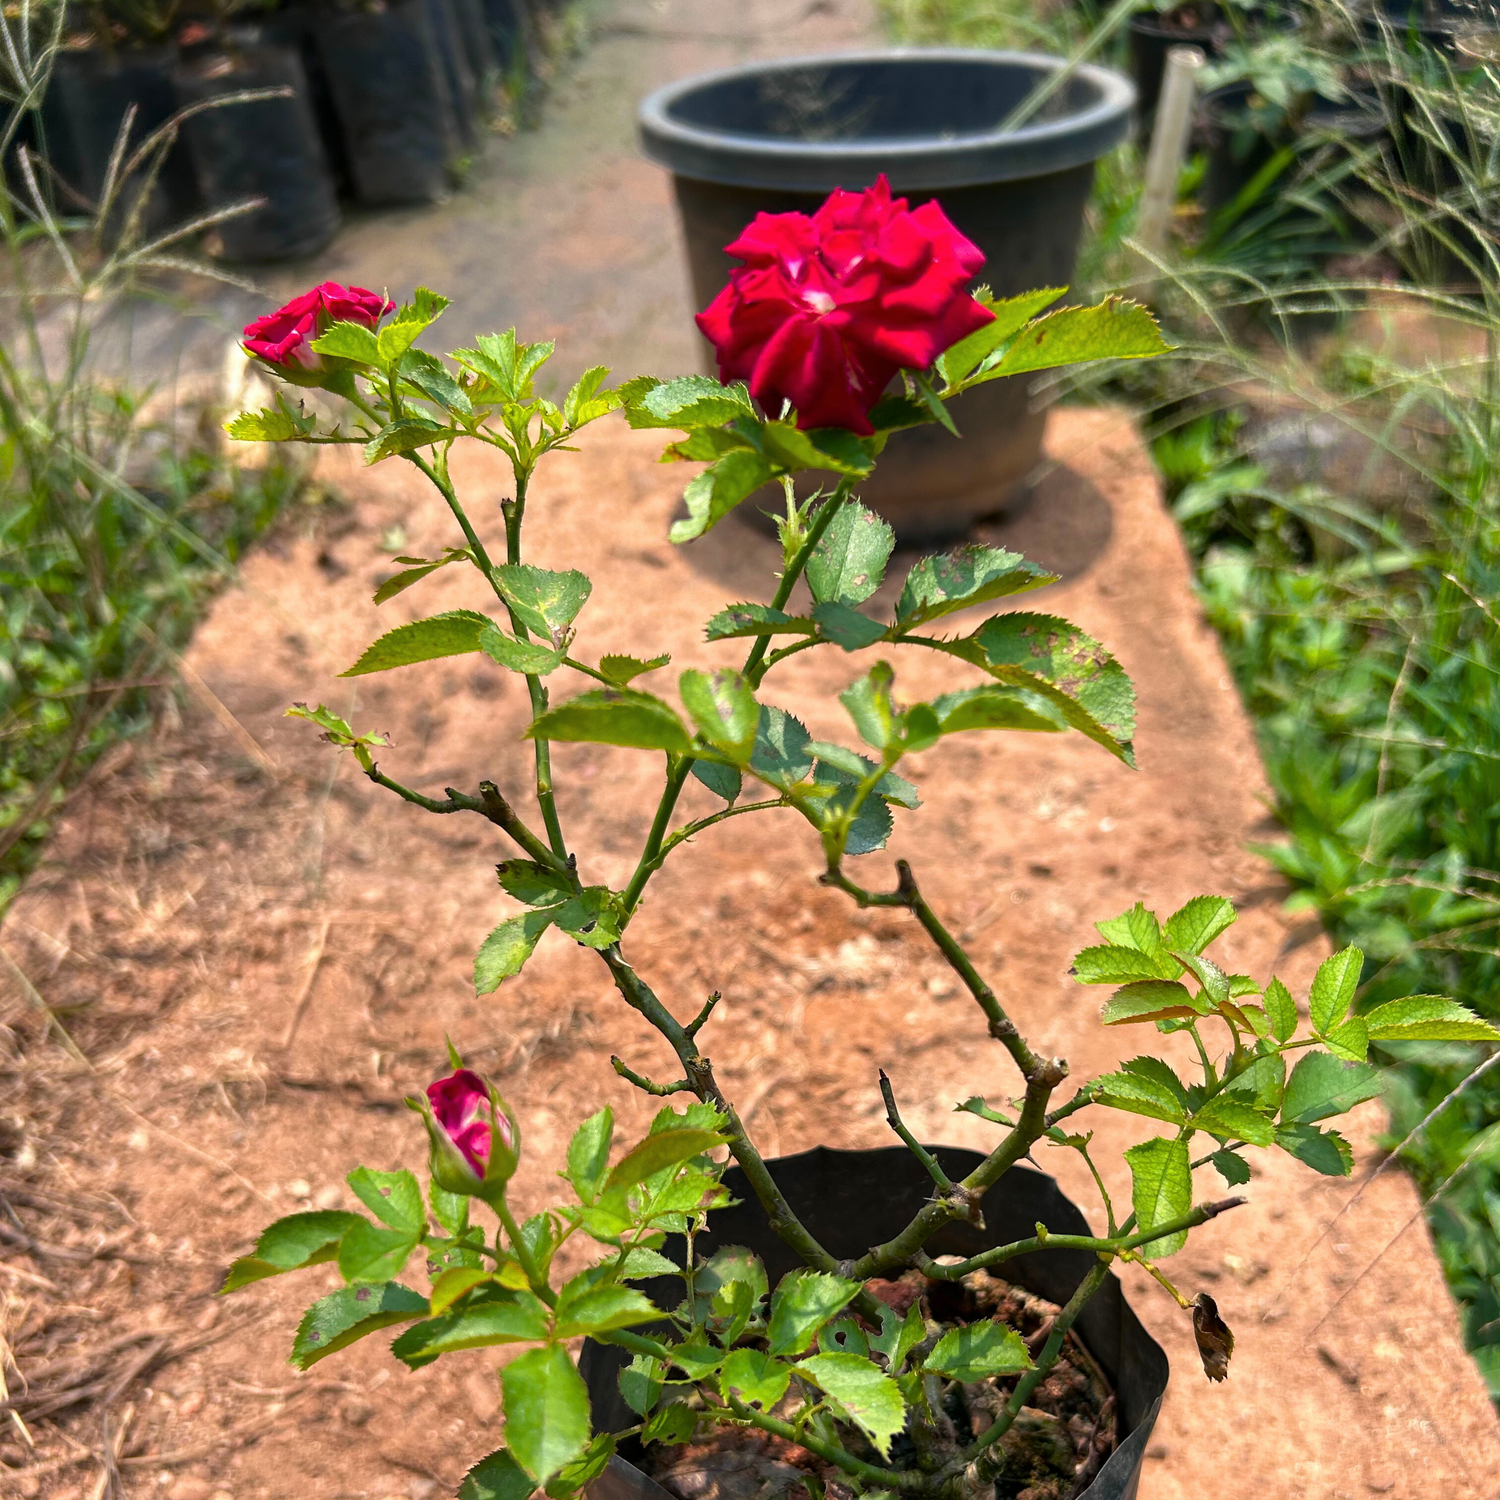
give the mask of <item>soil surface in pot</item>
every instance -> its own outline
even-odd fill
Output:
[[[1087,1486],[1116,1444],[1114,1392],[1098,1366],[1070,1332],[1058,1360],[1002,1441],[1007,1461],[995,1487],[996,1500],[1069,1500]],[[703,1440],[680,1446],[651,1445],[640,1461],[644,1471],[680,1500],[798,1500],[821,1489],[832,1500],[849,1500],[853,1493],[842,1473],[802,1447],[767,1433],[714,1427]],[[930,1334],[995,1317],[1021,1332],[1034,1354],[1046,1340],[1059,1307],[981,1269],[957,1283],[933,1282],[914,1270],[895,1280],[867,1282],[872,1293],[903,1316],[919,1297]],[[944,1437],[963,1445],[991,1425],[1002,1412],[1018,1378],[1010,1375],[967,1385],[947,1381],[943,1404]],[[892,1444],[892,1457],[899,1462],[910,1440],[899,1434]]]

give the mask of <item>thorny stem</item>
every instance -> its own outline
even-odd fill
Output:
[[[879,1071],[880,1088],[885,1105],[887,1122],[894,1131],[923,1166],[941,1192],[950,1193],[954,1186],[940,1165],[927,1149],[921,1145],[901,1119],[889,1078],[883,1069]]]
[[[507,833],[519,846],[539,862],[562,873],[572,875],[571,870],[521,821],[491,782],[481,782],[479,798],[446,787],[444,800],[428,797],[394,780],[373,765],[367,775],[372,782],[395,793],[404,800],[431,813],[446,814],[462,811],[479,813]]]
[[[735,1111],[718,1088],[709,1059],[700,1054],[692,1033],[678,1022],[614,947],[601,952],[622,997],[660,1032],[673,1047],[698,1098],[714,1104],[726,1117],[729,1148],[766,1212],[771,1229],[812,1268],[834,1273],[839,1263],[806,1229],[779,1189]],[[878,1308],[870,1311],[878,1318]]]
[[[617,1056],[611,1056],[611,1064],[618,1075],[649,1095],[656,1097],[665,1097],[676,1093],[693,1091],[694,1086],[687,1078],[670,1084],[659,1084],[630,1068]]]

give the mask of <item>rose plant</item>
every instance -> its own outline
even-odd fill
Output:
[[[1416,996],[1357,1013],[1362,955],[1349,947],[1320,966],[1306,1002],[1307,1024],[1284,983],[1227,972],[1205,952],[1236,917],[1228,900],[1205,894],[1163,919],[1140,905],[1097,924],[1101,940],[1072,961],[1079,982],[1110,987],[1101,1022],[1188,1035],[1199,1060],[1191,1080],[1149,1052],[1057,1099],[1068,1065],[1034,1051],[903,861],[891,889],[870,889],[849,868],[886,844],[895,811],[919,806],[901,762],[957,733],[1080,733],[1132,765],[1133,687],[1111,654],[1064,619],[1006,610],[957,635],[941,633],[947,616],[1054,581],[1020,555],[980,545],[915,562],[888,619],[867,612],[893,551],[892,531],[854,497],[895,429],[949,419],[945,403],[974,384],[1080,360],[1152,356],[1164,346],[1148,314],[1124,301],[1046,312],[1058,289],[1002,300],[964,289],[979,258],[933,205],[912,212],[881,183],[865,194],[836,193],[816,216],[761,215],[729,249],[746,262],[700,322],[718,348],[724,379],[638,377],[612,389],[590,368],[556,404],[536,388],[553,346],[492,334],[441,358],[415,346],[447,304],[425,288],[397,310],[376,293],[325,286],[247,331],[247,346],[273,373],[341,395],[347,412],[330,421],[286,396],[229,424],[237,439],[361,445],[368,464],[398,457],[419,469],[451,512],[462,538],[437,558],[413,558],[375,593],[379,604],[453,563],[473,568],[492,608],[448,611],[395,628],[372,643],[344,675],[366,675],[471,652],[526,680],[536,815],[514,807],[490,781],[434,799],[399,782],[376,761],[386,742],[321,707],[290,709],[354,756],[368,779],[420,810],[485,817],[515,845],[497,877],[518,908],[478,945],[473,980],[483,996],[520,971],[550,928],[598,954],[622,1000],[660,1033],[679,1076],[655,1082],[614,1059],[616,1072],[665,1104],[644,1137],[619,1154],[607,1106],[579,1124],[563,1164],[567,1201],[511,1206],[521,1124],[495,1089],[452,1054],[453,1072],[410,1101],[430,1135],[430,1180],[358,1167],[348,1181],[370,1215],[318,1210],[277,1220],[230,1270],[225,1289],[328,1261],[347,1283],[309,1308],[293,1340],[292,1363],[304,1369],[357,1339],[402,1324],[391,1351],[414,1369],[457,1349],[526,1345],[501,1371],[507,1443],[469,1471],[464,1500],[573,1495],[603,1471],[621,1438],[680,1444],[708,1425],[762,1430],[815,1455],[851,1494],[959,1497],[993,1492],[1004,1441],[1113,1263],[1141,1263],[1191,1312],[1209,1376],[1223,1379],[1234,1340],[1208,1297],[1188,1298],[1161,1268],[1194,1228],[1244,1199],[1194,1200],[1194,1170],[1211,1166],[1232,1188],[1248,1183],[1247,1150],[1275,1148],[1328,1175],[1350,1173],[1350,1146],[1324,1123],[1378,1092],[1371,1042],[1500,1039],[1499,1033],[1447,998]],[[932,1179],[932,1195],[898,1235],[840,1261],[801,1223],[699,1044],[719,995],[684,1021],[628,956],[628,932],[652,877],[683,843],[734,817],[791,811],[820,850],[820,881],[858,904],[908,911],[966,987],[1019,1075],[1014,1099],[956,1103],[996,1128],[994,1148],[958,1182],[903,1123],[892,1086],[881,1078],[889,1125]],[[676,703],[639,685],[669,660],[589,652],[581,622],[592,585],[581,571],[543,569],[523,560],[528,490],[539,461],[607,414],[671,434],[665,458],[700,462],[672,539],[696,538],[766,484],[782,486],[782,570],[768,601],[730,602],[704,626],[736,663],[678,675]],[[619,889],[588,880],[588,857],[568,843],[549,748],[567,740],[615,744],[661,758],[662,793],[630,879]],[[874,1296],[870,1284],[914,1272],[948,1283],[1050,1245],[1089,1252],[1092,1266],[1038,1343],[992,1320],[944,1332]],[[942,1226],[979,1217],[981,1198],[1040,1143],[1079,1153],[1099,1186],[1106,1229],[1098,1235],[1037,1234],[955,1263],[925,1248]],[[846,652],[856,675],[840,696],[855,742],[821,741],[768,697],[771,674],[804,650]],[[743,1250],[699,1257],[694,1241],[730,1195],[719,1178],[727,1155],[804,1269],[770,1286],[763,1264]],[[460,439],[496,448],[510,460],[515,492],[503,500],[505,560],[491,558],[453,484],[448,458]],[[597,1431],[568,1341],[582,1335],[629,1352],[619,1389],[639,1420],[623,1432]],[[1077,1120],[1089,1109],[1123,1110],[1164,1127],[1126,1152],[1132,1202],[1114,1203]],[[961,676],[932,701],[901,702],[889,658],[911,650],[943,653]],[[966,1437],[946,1415],[956,1393],[994,1383],[993,1418]],[[709,815],[681,820],[676,807],[690,777],[723,803]],[[570,1241],[598,1247],[586,1269],[562,1278],[556,1255]],[[682,1298],[653,1302],[638,1283],[679,1277]],[[431,1276],[425,1292],[397,1278],[421,1255]],[[808,470],[826,487],[799,501],[792,480]],[[552,685],[570,673],[589,685],[554,702]]]

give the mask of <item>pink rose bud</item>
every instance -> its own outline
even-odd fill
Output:
[[[394,309],[394,304],[381,295],[367,289],[326,282],[296,298],[277,311],[252,321],[243,331],[245,351],[293,378],[300,371],[319,371],[325,366],[322,357],[311,348],[312,342],[336,322],[352,322],[374,330],[382,316]]]
[[[471,1069],[461,1068],[429,1085],[424,1095],[407,1103],[424,1115],[431,1143],[430,1169],[434,1181],[447,1192],[490,1199],[501,1195],[517,1164],[519,1132],[515,1119],[492,1086]]]
[[[774,417],[787,400],[795,407],[800,428],[842,427],[864,436],[873,433],[869,413],[899,369],[926,370],[941,353],[995,316],[966,291],[968,282],[984,263],[984,254],[955,228],[935,201],[911,211],[905,198],[893,199],[883,174],[860,194],[836,189],[815,215],[761,213],[725,251],[745,262],[696,322],[717,353],[721,381],[744,380],[761,408]]]

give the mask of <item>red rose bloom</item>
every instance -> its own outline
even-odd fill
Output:
[[[837,188],[812,218],[799,213],[759,214],[726,251],[744,261],[696,323],[717,352],[721,381],[744,379],[762,408],[774,415],[789,400],[802,428],[843,427],[865,436],[874,431],[867,416],[899,368],[925,370],[947,348],[994,318],[964,288],[985,261],[982,252],[955,228],[935,201],[911,211],[905,198],[893,199],[883,174],[870,189],[856,194]]]
[[[274,313],[256,319],[243,330],[246,351],[273,366],[297,365],[313,371],[322,367],[321,357],[311,349],[311,342],[335,322],[353,322],[374,329],[383,315],[395,308],[385,297],[370,290],[327,282],[299,296]]]

